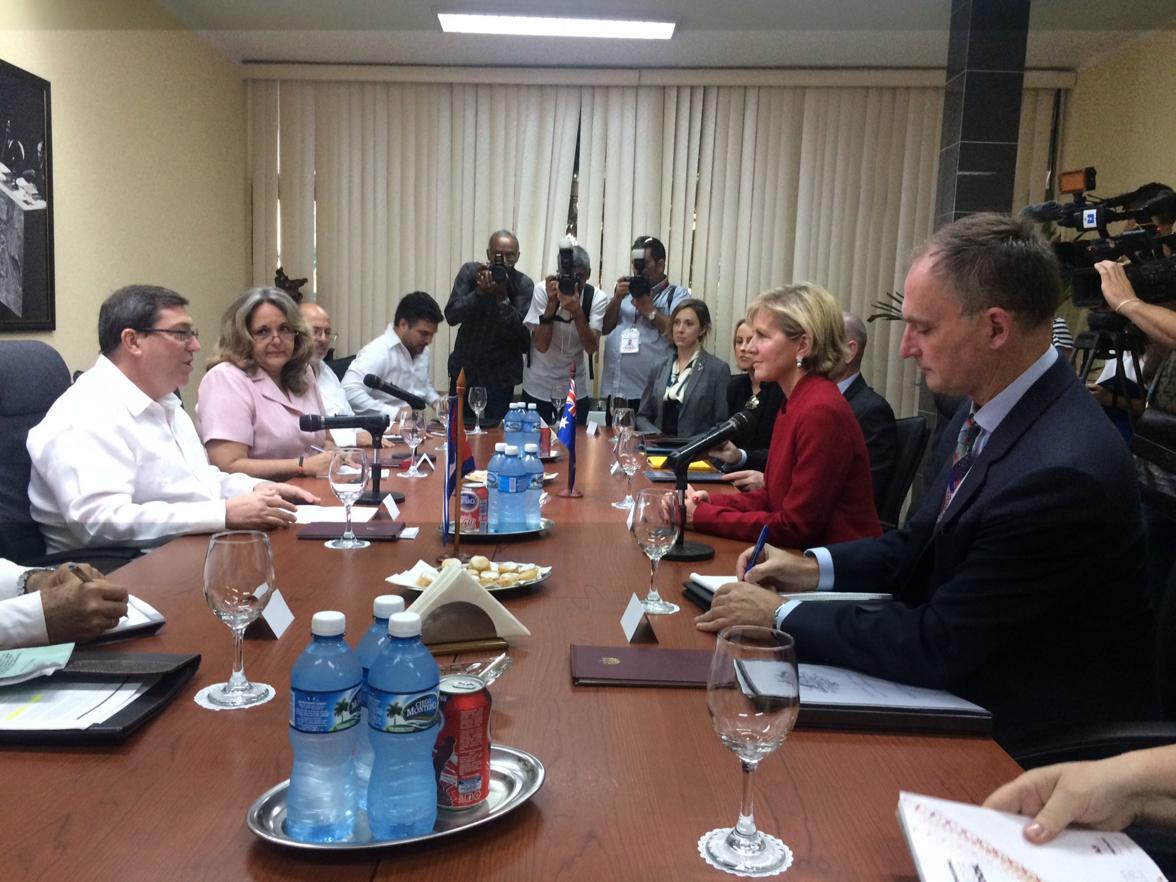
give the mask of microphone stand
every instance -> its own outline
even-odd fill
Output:
[[[369,432],[373,442],[373,459],[371,473],[371,489],[363,494],[356,501],[357,505],[378,506],[382,503],[385,496],[390,494],[395,502],[399,504],[405,501],[405,496],[397,491],[381,492],[382,469],[379,459],[379,453],[382,448],[382,437],[390,422],[389,417],[385,415],[360,418],[365,422],[357,427]]]
[[[679,531],[677,540],[670,550],[665,554],[663,559],[678,561],[697,561],[713,559],[716,550],[708,544],[685,540],[686,526],[686,507],[685,498],[688,481],[687,476],[691,458],[687,457],[675,465],[676,491],[679,507]]]

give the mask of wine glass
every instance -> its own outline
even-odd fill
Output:
[[[232,630],[235,648],[233,671],[228,681],[205,688],[203,695],[211,705],[221,708],[242,708],[261,703],[271,698],[275,690],[269,685],[248,682],[244,672],[242,636],[247,626],[259,617],[269,600],[274,587],[275,577],[270,543],[265,533],[257,531],[223,531],[210,536],[203,572],[203,591],[208,606]]]
[[[451,400],[449,396],[443,395],[434,402],[433,406],[443,430],[443,434],[446,439],[448,438],[448,425],[450,413]],[[444,453],[447,448],[447,439],[443,444],[435,448],[435,452],[440,453]]]
[[[633,519],[633,530],[639,545],[651,561],[649,592],[641,603],[646,612],[652,614],[672,614],[679,611],[679,606],[661,598],[655,586],[656,571],[661,558],[671,549],[679,536],[678,501],[676,492],[647,488],[639,492]]]
[[[556,428],[561,417],[567,398],[568,386],[564,384],[562,385],[554,385],[551,387],[550,398],[553,408],[553,412],[552,429]]]
[[[402,440],[411,448],[411,465],[408,471],[398,473],[400,477],[412,479],[427,477],[426,473],[420,470],[416,461],[416,449],[424,439],[427,427],[424,412],[420,410],[407,410],[402,414],[401,425]]]
[[[624,430],[617,436],[616,457],[617,468],[626,476],[627,486],[626,496],[623,500],[612,503],[612,507],[623,510],[631,510],[634,503],[632,492],[632,479],[640,468],[641,464],[641,458],[638,448],[637,436],[628,430]]]
[[[486,387],[480,386],[474,386],[469,389],[468,394],[468,403],[475,413],[476,417],[475,427],[471,431],[466,434],[470,435],[479,435],[484,433],[480,426],[482,415],[487,406],[488,400]]]
[[[340,538],[327,541],[324,546],[337,550],[348,550],[368,547],[370,542],[356,537],[352,529],[352,505],[363,494],[369,475],[369,469],[366,451],[360,448],[350,447],[343,447],[333,450],[328,473],[328,478],[332,491],[345,507],[346,527],[344,532]]]
[[[738,755],[743,772],[742,804],[737,824],[732,828],[718,828],[701,836],[698,850],[711,865],[744,876],[769,876],[786,870],[792,862],[792,852],[780,839],[756,830],[753,811],[752,776],[759,762],[781,744],[793,727],[799,711],[799,685],[794,638],[784,632],[764,627],[730,626],[719,632],[707,683],[707,707],[714,727],[723,744]]]

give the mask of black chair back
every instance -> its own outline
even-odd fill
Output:
[[[44,543],[38,526],[31,518],[28,495],[31,465],[26,446],[27,432],[40,422],[51,405],[70,386],[71,376],[65,362],[53,348],[40,341],[12,340],[0,342],[0,556],[18,562],[32,561],[44,554]]]
[[[912,484],[929,440],[929,429],[926,418],[921,415],[896,420],[896,457],[882,506],[878,514],[883,526],[892,528],[897,526],[903,502]]]
[[[344,357],[327,361],[327,366],[333,371],[341,382],[348,368],[356,356],[354,355]]]

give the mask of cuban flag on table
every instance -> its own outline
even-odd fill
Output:
[[[569,451],[568,487],[569,491],[574,489],[576,468],[575,438],[576,418],[576,400],[574,376],[570,381],[568,394],[562,411],[557,422],[557,436],[560,443]]]
[[[475,461],[466,434],[462,420],[457,418],[458,405],[456,396],[451,396],[446,449],[446,464],[443,506],[443,542],[448,542],[451,530],[450,502],[463,477],[475,469]]]

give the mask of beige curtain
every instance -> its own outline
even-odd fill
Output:
[[[383,331],[401,295],[414,290],[428,290],[444,308],[457,269],[466,260],[483,259],[489,234],[500,228],[515,229],[523,246],[520,267],[534,278],[553,270],[556,242],[565,233],[580,112],[580,89],[570,87],[287,81],[248,82],[253,249],[251,269],[255,284],[269,284],[279,259],[290,274],[310,276],[317,299],[329,310],[340,337],[337,351],[349,354]],[[452,329],[443,324],[434,348],[433,379],[439,389],[447,383],[446,364]]]
[[[586,90],[581,106],[580,231],[599,245],[604,285],[625,272],[632,236],[652,233],[667,243],[667,274],[709,303],[715,323],[710,350],[731,361],[731,335],[749,300],[764,289],[798,279],[811,279],[829,287],[847,309],[867,314],[870,303],[900,285],[905,253],[931,229],[942,97],[938,88],[674,87],[619,87]],[[915,372],[897,359],[898,325],[875,324],[864,372],[904,415],[916,409]]]
[[[595,279],[607,290],[627,270],[631,240],[638,234],[657,235],[667,245],[669,276],[709,303],[716,324],[708,347],[720,357],[731,361],[731,332],[750,299],[763,289],[803,278],[828,286],[845,308],[867,316],[876,300],[902,286],[906,255],[932,229],[943,89],[924,85],[535,85],[511,83],[355,81],[252,80],[248,83],[250,196],[253,209],[252,269],[257,283],[268,282],[279,256],[291,274],[310,275],[340,334],[339,352],[352,352],[383,329],[400,294],[427,289],[443,306],[460,263],[482,257],[489,233],[501,227],[517,231],[521,248],[520,268],[537,280],[554,269],[555,244],[565,231],[577,144],[579,151],[577,236],[593,257]],[[873,322],[863,372],[902,416],[917,410],[916,369],[899,358],[901,323]],[[1054,88],[1025,90],[1015,202],[1038,201],[1043,190]],[[443,325],[435,345],[434,382],[443,386],[452,330]]]

